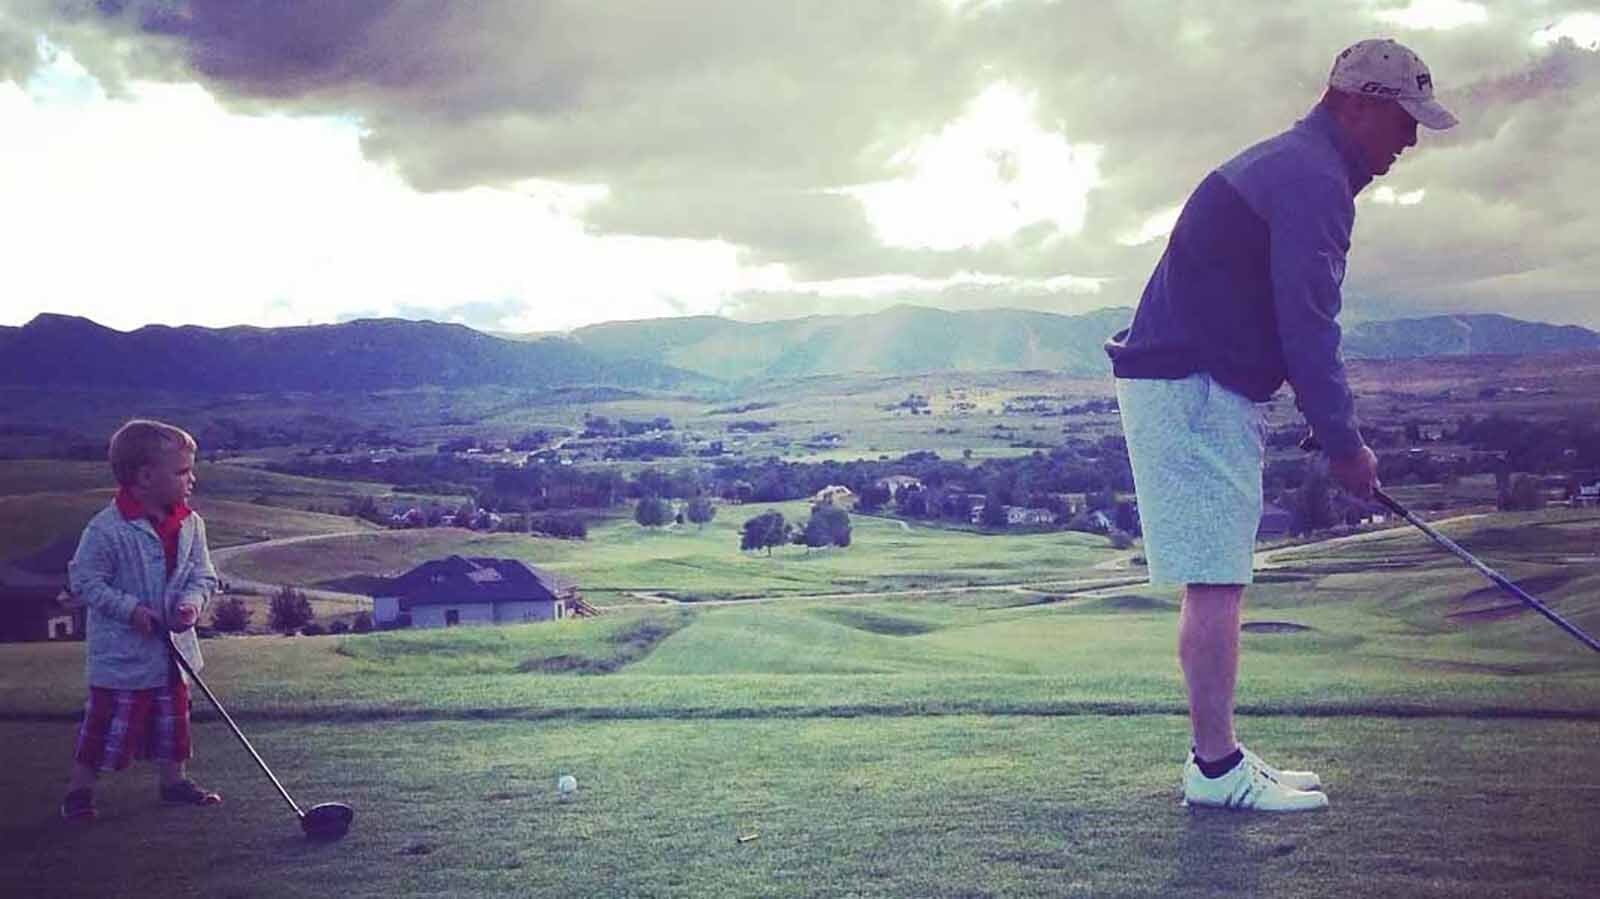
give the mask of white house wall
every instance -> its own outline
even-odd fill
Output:
[[[459,612],[459,625],[491,625],[495,623],[494,610],[491,604],[464,603],[460,605],[434,604],[413,607],[411,611],[413,627],[426,628],[441,628],[446,626],[446,614],[450,611]]]
[[[503,602],[494,604],[495,620],[501,623],[516,623],[553,620],[560,617],[560,609],[556,603],[548,601],[535,601],[533,602]]]
[[[441,628],[447,626],[447,611],[457,611],[459,626],[505,624],[555,620],[561,617],[562,608],[558,603],[547,601],[520,602],[433,604],[416,606],[411,610],[412,626],[422,628]]]
[[[374,597],[374,624],[383,625],[394,622],[400,613],[398,597]]]

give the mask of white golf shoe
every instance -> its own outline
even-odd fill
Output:
[[[1321,789],[1322,783],[1318,774],[1310,771],[1284,770],[1272,766],[1246,747],[1240,746],[1245,758],[1253,761],[1265,771],[1269,777],[1288,788],[1303,791],[1316,791]],[[1191,765],[1194,761],[1194,755],[1191,749],[1187,761]]]
[[[1204,806],[1230,809],[1281,812],[1321,810],[1329,806],[1328,798],[1321,792],[1291,788],[1273,777],[1270,767],[1246,750],[1243,758],[1232,770],[1217,778],[1206,777],[1192,756],[1185,764],[1183,778],[1184,805],[1189,806]]]
[[[1240,747],[1246,758],[1252,760],[1266,771],[1268,775],[1284,786],[1293,789],[1303,791],[1317,791],[1321,789],[1322,783],[1318,774],[1310,771],[1286,770],[1278,769],[1267,763],[1249,749]]]

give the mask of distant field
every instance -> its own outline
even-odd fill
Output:
[[[416,498],[390,493],[384,485],[289,476],[236,465],[204,464],[198,467],[199,485],[192,504],[205,516],[212,545],[218,547],[277,538],[368,529],[372,526],[340,514],[352,499],[370,495],[391,502]],[[0,561],[24,555],[65,536],[75,536],[95,513],[105,506],[115,491],[106,463],[44,460],[0,460]],[[460,497],[434,498],[438,501],[460,501]],[[308,506],[321,511],[304,511]]]
[[[691,524],[650,531],[625,518],[594,525],[586,542],[442,529],[384,532],[299,546],[267,547],[240,558],[233,566],[237,576],[274,583],[337,587],[338,580],[353,575],[395,574],[426,560],[450,554],[506,556],[548,568],[576,579],[584,591],[661,591],[684,600],[932,587],[936,588],[1081,576],[1089,566],[1116,554],[1103,537],[1065,532],[1014,535],[996,539],[970,533],[904,525],[889,519],[853,516],[852,546],[842,549],[777,548],[772,555],[739,551],[739,531],[744,520],[775,507],[790,521],[804,520],[807,503],[719,505],[716,519],[702,530]]]
[[[413,494],[393,494],[386,485],[359,481],[340,481],[281,474],[247,466],[203,461],[196,467],[198,484],[196,494],[198,498],[214,497],[233,500],[256,501],[271,505],[303,507],[310,504],[322,507],[341,506],[350,499],[369,496],[392,502],[421,499]],[[44,492],[64,492],[114,488],[114,482],[106,463],[45,460],[0,460],[0,496]],[[461,497],[430,497],[436,501],[460,501]]]
[[[1494,474],[1481,474],[1461,478],[1454,484],[1389,485],[1385,487],[1386,492],[1408,507],[1418,511],[1434,509],[1457,509],[1474,506],[1493,509],[1499,498]]]
[[[66,493],[21,494],[0,497],[0,560],[20,557],[65,537],[76,537],[90,518],[110,502],[113,492],[109,489]],[[375,530],[374,526],[352,518],[196,497],[193,504],[206,521],[210,545],[215,548],[270,539],[347,531]]]

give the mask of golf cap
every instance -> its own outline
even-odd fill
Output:
[[[1328,86],[1346,93],[1392,99],[1424,126],[1437,130],[1449,129],[1458,123],[1457,118],[1434,99],[1432,79],[1428,68],[1413,51],[1390,38],[1363,40],[1342,51],[1335,60],[1329,77]]]

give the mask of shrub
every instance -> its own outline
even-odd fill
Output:
[[[342,634],[347,633],[350,629],[350,625],[346,622],[342,620],[336,620],[330,623],[328,630],[329,634]]]
[[[708,498],[703,496],[692,499],[687,506],[686,513],[688,520],[701,527],[715,518],[716,508]]]
[[[227,633],[237,633],[246,630],[253,612],[241,598],[230,595],[215,606],[212,616],[212,625],[217,631]]]
[[[319,624],[313,621],[308,623],[301,628],[302,635],[307,636],[313,636],[325,634],[324,628]]]
[[[1509,491],[1501,497],[1499,505],[1504,510],[1535,510],[1544,506],[1545,500],[1537,478],[1523,473],[1512,480]]]
[[[575,514],[561,513],[530,516],[528,524],[530,532],[561,538],[587,539],[587,528],[583,518]]]
[[[645,527],[657,527],[662,526],[673,520],[673,510],[671,504],[657,496],[646,496],[640,500],[636,508],[634,517],[637,523]]]
[[[747,520],[741,528],[740,550],[766,549],[770,557],[772,547],[784,545],[790,539],[791,527],[778,510],[770,510],[755,517]]]
[[[360,633],[365,633],[370,632],[373,628],[373,621],[371,613],[365,610],[356,613],[353,620],[352,627],[355,632]]]
[[[800,539],[795,541],[809,547],[818,547],[830,545],[848,547],[851,542],[851,526],[848,513],[837,507],[825,504],[814,506],[810,517],[800,530]]]
[[[283,585],[272,599],[269,616],[269,623],[273,629],[286,634],[291,633],[302,628],[314,619],[314,612],[305,594],[287,585]]]

